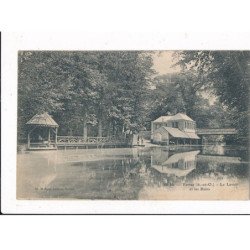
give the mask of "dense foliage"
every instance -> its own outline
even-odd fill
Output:
[[[230,117],[228,117],[228,109],[219,102],[213,94],[209,94],[209,90],[205,89],[200,80],[194,72],[189,71],[176,74],[164,75],[158,76],[155,82],[156,86],[152,93],[156,101],[152,105],[153,107],[150,114],[151,120],[153,120],[163,115],[170,114],[175,114],[179,112],[185,113],[197,122],[197,127],[202,128],[217,128],[230,127]]]
[[[218,96],[221,103],[228,107],[228,117],[231,122],[231,126],[237,128],[240,132],[239,137],[247,137],[249,130],[249,114],[248,110],[249,104],[250,62],[250,51],[182,51],[175,54],[178,58],[178,63],[182,68],[184,72],[192,70],[196,72],[198,76],[202,79],[202,86],[211,90],[214,94]]]
[[[179,112],[185,113],[197,121],[197,127],[203,128],[234,127],[240,131],[240,137],[248,135],[249,52],[235,51],[177,51],[175,56],[181,69],[179,73],[164,75],[157,75],[153,68],[153,52],[133,51],[91,51],[87,52],[71,51],[21,51],[18,58],[19,62],[18,87],[18,137],[25,137],[26,129],[25,123],[36,113],[49,112],[59,124],[59,134],[64,135],[103,136],[115,135],[119,136],[126,132],[133,133],[143,129],[150,130],[150,122],[161,115],[172,114]]]
[[[19,85],[18,83],[19,96],[18,103],[19,135],[25,133],[25,123],[34,115],[45,111],[51,113],[60,126],[60,133],[65,134],[101,136],[103,135],[120,134],[125,131],[135,132],[143,128],[146,102],[145,95],[150,85],[152,73],[152,59],[150,53],[136,51],[126,52],[119,51],[113,52],[50,52],[28,51],[30,52],[19,52]]]

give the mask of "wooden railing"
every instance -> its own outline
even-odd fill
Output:
[[[80,136],[58,136],[57,139],[57,145],[92,145],[113,144],[122,143],[126,143],[129,141],[125,138],[107,137],[87,137],[87,138]]]
[[[215,129],[211,128],[213,129],[197,129],[196,132],[198,135],[230,135],[237,134],[237,130],[233,128],[229,128]]]
[[[52,148],[56,148],[56,144],[55,141],[49,141],[51,142],[45,141],[43,142],[30,142],[28,145],[28,149],[45,149]]]

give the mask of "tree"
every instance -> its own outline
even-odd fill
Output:
[[[157,76],[155,82],[155,88],[152,92],[152,107],[150,115],[151,121],[161,116],[169,114],[175,114],[179,112],[185,113],[191,117],[195,120],[198,128],[214,128],[223,127],[229,123],[226,123],[226,117],[228,117],[228,111],[227,107],[222,105],[218,100],[214,104],[210,104],[208,98],[206,90],[203,85],[202,80],[196,73],[191,71],[189,72],[183,72],[172,74]]]
[[[98,71],[94,68],[90,64],[97,59],[90,55],[80,55],[76,52],[41,52],[36,51],[32,52],[19,52],[19,117],[24,119],[19,123],[24,125],[24,120],[26,121],[37,113],[41,113],[46,111],[55,115],[55,117],[60,117],[64,128],[66,124],[74,127],[75,123],[83,124],[83,129],[86,134],[86,123],[93,121],[92,106],[92,99],[95,94],[95,87],[102,79]]]
[[[249,71],[250,51],[182,51],[176,53],[179,59],[178,64],[182,67],[183,71],[195,70],[197,74],[203,77],[203,86],[210,89],[218,96],[220,101],[230,109],[233,120],[233,125],[240,131],[240,136],[247,135],[249,130],[248,123],[249,88]]]
[[[82,134],[87,138],[88,132],[92,135],[95,135],[97,125],[98,127],[97,131],[99,136],[105,135],[120,134],[126,130],[138,130],[144,125],[145,99],[153,72],[151,53],[138,51],[122,51],[106,52],[102,51],[96,52],[56,51],[23,51],[19,53],[19,80],[18,85],[19,97],[18,106],[19,132],[24,134],[25,130],[24,124],[36,113],[47,112],[51,113],[58,122],[60,126],[60,133],[65,134],[73,134],[77,135]]]
[[[53,55],[49,52],[43,52],[43,53],[35,51],[29,52],[23,51],[19,52],[18,63],[18,113],[18,132],[22,135],[25,131],[24,125],[31,117],[37,113],[41,113],[46,111],[54,113],[62,110],[64,101],[69,98],[70,92],[69,90],[71,86],[67,76],[60,68],[60,59],[55,54]]]
[[[143,126],[145,115],[146,97],[149,87],[151,81],[151,77],[154,72],[152,69],[153,61],[152,63],[151,53],[138,51],[117,51],[113,52],[109,51],[110,52],[98,52],[99,59],[98,62],[99,66],[98,68],[107,78],[108,83],[103,91],[102,100],[103,105],[100,109],[102,114],[106,114],[101,117],[109,124],[107,129],[109,134],[120,134],[125,130],[137,131]]]

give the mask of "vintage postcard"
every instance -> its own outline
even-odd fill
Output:
[[[214,199],[225,200],[249,200],[249,177],[247,144],[248,140],[248,114],[249,60],[250,52],[246,51],[18,51],[18,98],[17,199],[64,199],[159,200],[191,199],[206,200]]]
[[[249,186],[249,108],[250,54],[249,50],[138,50],[70,50],[20,49],[16,52],[17,68],[17,99],[16,198],[18,202],[38,201],[43,202],[70,201],[110,201],[114,204],[119,201],[237,201],[246,201],[250,199]]]

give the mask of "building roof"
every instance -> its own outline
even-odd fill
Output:
[[[193,121],[192,119],[185,114],[181,113],[177,113],[176,115],[168,116],[162,116],[153,121],[154,122],[164,122],[171,121],[180,120]]]
[[[176,138],[189,138],[186,133],[185,133],[177,128],[167,127],[164,126],[163,128],[172,136]]]
[[[169,174],[169,175],[173,174],[179,177],[184,176],[185,176],[189,173],[194,169],[195,169],[195,165],[190,166],[188,169],[176,168],[171,168],[167,166],[168,164],[177,163],[180,161],[188,162],[192,161],[194,162],[196,161],[196,157],[200,152],[198,149],[197,151],[193,151],[178,153],[171,156],[163,163],[160,165],[153,164],[153,168],[157,170],[159,172],[165,174]]]
[[[177,176],[178,177],[182,177],[187,175],[192,171],[196,168],[194,167],[187,169],[183,170],[185,169],[173,168],[169,168],[165,166],[157,165],[153,165],[152,167],[156,170],[162,174],[173,175]]]
[[[174,154],[168,158],[165,162],[162,163],[162,165],[165,165],[175,163],[181,160],[185,161],[184,162],[190,161],[194,161],[196,160],[196,156],[201,152],[198,150],[194,151],[193,151],[178,153]]]
[[[195,133],[186,132],[184,133],[188,135],[187,136],[191,139],[200,139],[200,137]]]
[[[200,139],[200,137],[196,135],[198,134],[188,132],[184,132],[177,128],[168,127],[164,126],[161,126],[161,127],[155,130],[154,133],[158,133],[162,130],[168,132],[172,137],[177,138],[194,139]]]
[[[42,114],[37,114],[30,119],[26,124],[29,125],[39,126],[52,127],[59,127],[59,126],[54,120],[48,113],[44,113]]]

